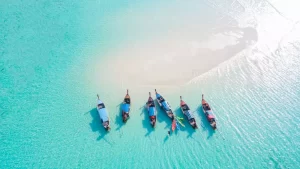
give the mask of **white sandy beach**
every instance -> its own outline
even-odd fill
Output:
[[[233,9],[240,11],[242,16],[234,15],[230,13],[223,15],[222,12],[216,14],[210,11],[203,13],[203,9],[195,1],[188,5],[195,3],[196,7],[189,6],[191,13],[181,13],[179,5],[173,8],[147,8],[143,15],[139,15],[139,9],[131,8],[129,14],[125,15],[121,13],[111,17],[114,21],[109,28],[113,28],[114,36],[120,35],[125,37],[125,43],[104,54],[99,51],[98,56],[105,59],[101,59],[101,67],[97,67],[93,76],[96,80],[98,72],[103,72],[107,71],[108,74],[100,76],[107,82],[120,85],[124,87],[164,87],[168,88],[181,86],[202,75],[241,53],[255,46],[260,48],[264,48],[265,44],[270,44],[271,50],[276,50],[281,39],[281,35],[286,33],[292,23],[279,14],[271,7],[273,13],[272,17],[267,13],[263,15],[259,15],[259,19],[244,8],[248,5],[242,5],[238,3],[234,3]],[[141,32],[149,32],[149,35],[141,34]],[[100,63],[95,62],[94,65],[100,65]]]
[[[210,70],[234,56],[245,49],[251,44],[255,43],[257,39],[255,29],[249,27],[247,28],[228,28],[206,37],[206,39],[179,38],[175,35],[164,39],[155,39],[150,42],[134,43],[128,45],[125,49],[121,49],[111,53],[111,59],[107,61],[106,66],[102,71],[109,70],[110,74],[109,78],[115,79],[117,83],[121,81],[126,86],[164,86],[179,86],[184,84],[194,78]]]

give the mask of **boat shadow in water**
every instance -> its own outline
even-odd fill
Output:
[[[115,125],[118,127],[114,130],[118,131],[123,127],[125,123],[123,121],[122,116],[122,112],[121,114],[122,110],[122,103],[124,102],[122,102],[116,107],[119,107],[118,112],[116,114],[115,121]]]
[[[199,105],[196,111],[200,116],[201,120],[200,122],[200,126],[198,123],[198,127],[199,129],[202,128],[202,130],[207,132],[208,134],[207,139],[208,139],[213,136],[213,135],[215,132],[210,125],[210,124],[207,119],[203,111],[202,106],[201,104],[200,107]]]
[[[185,127],[184,127],[179,124],[180,126],[180,130],[188,133],[187,138],[193,138],[193,135],[196,131],[196,129],[193,129],[191,125],[189,124],[188,120],[182,112],[180,107],[178,108],[177,108],[174,112],[176,116],[183,118],[183,122],[181,123],[183,123]]]
[[[145,137],[149,136],[154,130],[156,128],[153,128],[150,122],[148,112],[145,106],[142,108],[142,110],[140,116],[144,115],[144,120],[143,118],[142,123],[143,127],[147,130],[147,134],[146,132]],[[156,124],[157,126],[157,123]]]
[[[91,128],[92,131],[95,132],[99,132],[100,135],[99,136],[96,140],[98,141],[103,140],[107,142],[107,143],[111,145],[109,141],[104,138],[108,133],[104,128],[102,125],[98,112],[96,108],[93,109],[89,111],[89,112],[92,118],[92,120],[90,124],[89,124]]]
[[[157,124],[159,121],[160,125],[163,121],[164,122],[166,123],[166,126],[163,128],[168,129],[172,130],[171,129],[172,121],[167,114],[159,105],[155,99],[155,103],[157,114]]]
[[[165,144],[168,140],[170,136],[168,135],[166,135],[163,142]]]

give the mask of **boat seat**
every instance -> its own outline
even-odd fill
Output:
[[[150,101],[152,102],[148,102],[149,107],[155,107],[154,102],[155,101]]]
[[[98,108],[100,109],[105,108],[105,106],[102,102],[101,104],[98,104]]]
[[[158,99],[161,103],[165,101],[166,100],[162,97],[159,97]]]
[[[129,98],[125,98],[124,101],[126,104],[130,104],[130,99]]]
[[[186,104],[182,106],[183,110],[185,111],[190,110],[188,106]]]

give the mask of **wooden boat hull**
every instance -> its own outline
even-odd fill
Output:
[[[217,127],[215,117],[213,116],[213,112],[211,108],[209,109],[211,110],[206,110],[205,108],[207,103],[208,107],[209,105],[203,98],[202,100],[202,109],[206,117],[206,118],[210,124],[210,125],[214,131],[215,129],[216,131]]]
[[[102,121],[104,120],[100,119],[104,128],[106,131],[110,131],[110,121],[109,120],[104,122]]]
[[[122,120],[125,124],[127,121],[130,117],[129,115],[130,111],[131,101],[130,97],[128,93],[128,90],[127,93],[124,98],[123,102],[121,106],[122,106],[122,112],[121,110],[122,116]]]
[[[182,99],[180,102],[180,107],[182,112],[186,118],[189,122],[189,124],[193,127],[191,128],[197,129],[198,127],[196,121],[194,117],[190,117],[190,120],[187,114],[188,113],[192,115],[192,113],[188,107],[188,106]],[[189,110],[186,110],[187,109]]]
[[[105,129],[105,130],[109,131],[110,129],[110,123],[108,115],[108,112],[106,108],[105,107],[104,103],[99,99],[98,98],[98,103],[96,108],[98,112],[100,119],[100,120],[102,124]]]
[[[155,127],[157,118],[156,116],[156,112],[155,105],[154,101],[151,96],[149,92],[149,96],[150,95],[146,104],[147,110],[148,110],[149,120],[152,127]]]
[[[188,121],[189,121],[189,123],[192,127],[193,129],[197,129],[198,127],[197,123],[196,122],[195,118],[188,120],[188,117],[184,114],[186,113],[183,113]],[[182,112],[183,112],[183,111],[182,110]]]
[[[169,111],[165,110],[162,104],[158,101],[158,103],[161,109],[165,111],[164,112],[168,115],[169,118],[174,119],[174,114],[172,110],[170,109]],[[167,104],[169,104],[168,101]]]
[[[156,95],[156,99],[161,109],[165,111],[169,118],[171,118],[172,121],[175,120],[174,114],[172,110],[170,105],[169,105],[168,101],[164,100],[164,99],[161,95],[156,92],[156,91],[155,89]],[[163,101],[160,100],[162,99]]]
[[[214,118],[212,122],[212,119],[208,118],[208,114],[203,108],[203,111],[207,119],[210,124],[210,125],[214,131],[215,130],[217,129],[217,128],[215,119]]]

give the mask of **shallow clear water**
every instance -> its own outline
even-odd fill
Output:
[[[297,168],[300,164],[299,160],[300,84],[300,14],[297,10],[297,2],[291,0],[285,3],[278,1],[191,1],[154,2],[150,1],[104,1],[86,2],[65,0],[63,2],[27,1],[2,1],[0,8],[0,162],[0,168]],[[183,116],[178,109],[180,94],[195,112],[199,128],[196,132],[185,122],[186,127],[168,137],[167,132],[170,128],[171,122],[163,112],[158,109],[158,122],[155,130],[151,128],[143,106],[147,99],[148,91],[154,92],[155,88],[168,100],[177,114]],[[102,129],[95,107],[97,92],[107,106],[110,114],[112,129],[108,134]],[[218,131],[213,132],[202,114],[200,105],[202,92],[211,105],[217,118]],[[125,95],[126,88],[129,88],[133,103],[130,120],[124,126],[121,121],[119,105]],[[157,64],[146,61],[150,56],[157,57],[151,61],[159,61],[161,65],[172,65],[172,69],[160,68],[161,72],[166,71],[166,75],[156,74]],[[162,40],[166,44],[174,42],[170,47],[160,46]],[[161,52],[166,54],[160,57]]]

